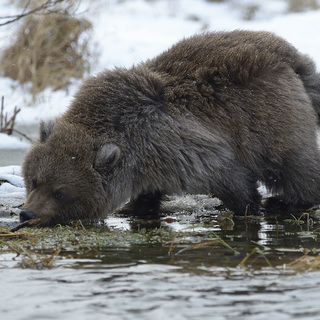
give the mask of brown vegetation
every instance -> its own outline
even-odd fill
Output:
[[[288,0],[289,12],[302,12],[306,10],[316,10],[320,8],[320,5],[318,0]]]
[[[81,78],[85,73],[89,71],[89,61],[88,36],[82,35],[87,33],[91,28],[91,23],[84,19],[79,19],[66,14],[51,14],[38,16],[34,15],[28,16],[18,30],[16,34],[16,38],[11,46],[5,49],[0,59],[0,67],[4,74],[6,76],[16,80],[23,84],[31,82],[32,86],[31,91],[34,98],[37,93],[50,86],[55,90],[65,87],[69,84],[71,78]]]

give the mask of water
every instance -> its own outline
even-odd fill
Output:
[[[290,268],[289,263],[301,257],[310,250],[309,257],[317,257],[319,249],[319,233],[317,225],[309,223],[297,224],[293,218],[289,221],[278,217],[265,217],[254,219],[234,219],[234,226],[219,221],[219,215],[205,210],[194,211],[191,204],[204,199],[185,198],[190,211],[183,211],[164,216],[157,223],[165,229],[170,229],[177,234],[175,241],[151,244],[106,245],[102,248],[85,247],[77,251],[63,250],[56,259],[54,268],[42,270],[24,269],[19,265],[23,258],[11,253],[0,253],[0,279],[2,294],[0,305],[1,319],[27,320],[32,319],[116,319],[151,319],[155,320],[172,319],[180,320],[189,319],[244,319],[248,320],[271,319],[309,319],[320,320],[320,306],[318,302],[320,290],[320,272],[315,269],[311,272],[306,272],[306,266],[300,275],[298,269]],[[119,230],[132,230],[140,225],[140,221],[112,216],[107,220],[112,228]],[[240,254],[237,254],[222,244],[193,247],[193,245],[211,241],[220,237]],[[263,255],[256,251],[241,267],[240,262],[255,248],[261,248]],[[272,266],[268,266],[267,260]]]
[[[22,161],[26,151],[25,149],[0,149],[0,167],[2,166],[15,165],[21,165]],[[15,129],[27,136],[30,140],[36,141],[38,138],[39,125],[16,125]],[[14,134],[13,135],[26,142],[30,142],[19,134],[14,132]]]
[[[320,273],[292,276],[279,275],[279,273],[260,273],[254,274],[236,270],[230,271],[214,267],[200,269],[198,274],[179,267],[162,264],[142,262],[125,266],[107,266],[96,267],[83,265],[77,269],[59,268],[54,270],[36,271],[28,271],[12,269],[6,271],[5,280],[1,271],[1,286],[11,280],[10,286],[4,286],[1,311],[2,319],[121,319],[152,319],[156,320],[171,319],[273,319],[319,319],[319,299]]]
[[[25,154],[26,150],[22,149],[16,149],[12,150],[8,149],[1,149],[0,152],[0,167],[4,166],[15,165],[21,165],[23,158]]]

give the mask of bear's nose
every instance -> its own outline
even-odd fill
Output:
[[[22,210],[20,213],[20,222],[23,222],[37,218],[36,217],[36,216],[32,211],[26,210]]]

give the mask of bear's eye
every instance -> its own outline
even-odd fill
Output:
[[[31,179],[30,184],[31,184],[31,188],[33,189],[37,188],[37,183],[36,179]]]
[[[54,193],[54,197],[59,201],[66,201],[68,197],[67,194],[59,190],[60,191],[57,191]]]

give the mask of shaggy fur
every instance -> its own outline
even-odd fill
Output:
[[[66,222],[75,219],[96,219],[116,210],[128,199],[132,199],[124,211],[144,215],[157,213],[163,195],[190,193],[212,193],[220,198],[228,208],[239,214],[260,213],[261,197],[257,190],[257,181],[262,181],[277,198],[272,198],[266,205],[268,210],[290,209],[303,208],[319,203],[320,193],[320,158],[316,138],[318,115],[320,108],[320,78],[311,59],[301,54],[287,42],[271,33],[263,32],[234,31],[199,35],[183,40],[157,57],[130,69],[121,68],[104,72],[85,81],[67,112],[57,119],[55,123],[42,124],[40,141],[29,151],[24,160],[23,169],[28,195],[24,209],[21,214],[22,221],[38,217],[44,224]]]

